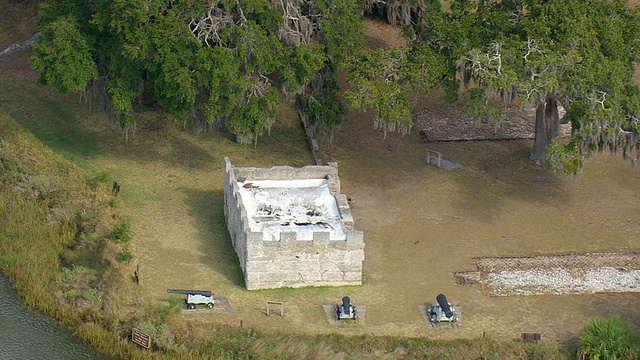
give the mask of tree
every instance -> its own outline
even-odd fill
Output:
[[[61,92],[72,91],[83,91],[87,83],[97,77],[98,73],[96,65],[91,56],[87,41],[76,27],[72,19],[68,17],[61,17],[44,30],[40,36],[40,41],[34,44],[34,55],[32,63],[34,68],[41,71],[38,81],[43,84],[51,84],[59,88]]]
[[[408,100],[413,93],[426,93],[437,87],[445,89],[445,99],[455,99],[458,94],[458,61],[471,47],[480,46],[486,42],[488,31],[482,20],[483,16],[480,8],[474,7],[475,2],[461,1],[453,3],[449,12],[442,11],[439,0],[381,1],[367,0],[366,5],[372,12],[384,17],[392,24],[399,23],[405,25],[403,32],[408,42],[407,46],[391,49],[378,49],[358,51],[341,64],[348,72],[347,79],[351,88],[344,94],[353,109],[365,110],[374,109],[374,127],[383,129],[385,138],[388,131],[399,131],[404,134],[410,131],[413,124],[411,112],[414,105]]]
[[[321,45],[324,61],[322,65],[311,78],[308,84],[295,94],[296,102],[302,121],[309,124],[310,135],[325,135],[331,141],[333,134],[333,129],[342,122],[342,117],[346,111],[338,95],[339,87],[336,76],[338,67],[344,59],[349,57],[360,49],[364,42],[364,38],[362,34],[363,25],[361,20],[362,12],[359,0],[323,0],[306,3],[311,6],[305,14],[308,18],[308,22],[314,24],[312,33],[305,37]]]
[[[409,132],[413,124],[411,112],[413,106],[408,99],[411,92],[421,92],[426,93],[438,84],[446,70],[442,56],[420,43],[413,43],[408,46],[391,49],[380,49],[364,50],[344,60],[343,66],[348,72],[347,80],[352,87],[345,92],[345,97],[350,104],[351,108],[359,110],[374,109],[374,127],[382,129],[385,137],[388,131],[398,131],[404,134]]]
[[[33,59],[34,66],[42,72],[41,81],[64,90],[93,90],[102,96],[106,106],[125,129],[135,125],[134,103],[142,98],[151,99],[171,113],[177,119],[195,118],[210,125],[226,126],[243,142],[254,141],[275,122],[275,109],[279,101],[276,91],[281,90],[290,95],[309,94],[323,94],[313,101],[334,98],[325,91],[337,92],[337,87],[323,86],[324,91],[313,91],[312,84],[331,84],[337,62],[362,43],[357,0],[280,0],[268,1],[252,0],[170,1],[118,0],[54,0],[42,8],[40,16],[43,36]],[[332,121],[318,121],[329,126],[338,119],[331,117]]]
[[[638,60],[637,41],[640,29],[640,19],[637,11],[628,7],[624,1],[591,0],[587,2],[575,0],[517,0],[496,2],[484,1],[456,1],[448,13],[440,12],[427,16],[419,29],[420,38],[450,56],[450,61],[457,61],[460,80],[473,78],[477,87],[484,90],[484,104],[489,105],[492,94],[498,94],[503,106],[517,94],[524,103],[533,102],[536,107],[535,138],[531,158],[542,164],[549,158],[551,165],[563,168],[569,173],[581,171],[583,162],[596,149],[610,148],[613,152],[623,148],[623,156],[627,158],[634,154],[638,159],[638,88],[632,84],[633,71]],[[554,140],[559,132],[559,107],[562,103],[567,112],[563,120],[572,122],[573,136],[567,145]],[[461,37],[451,40],[452,33]]]
[[[630,324],[624,321],[618,316],[611,316],[609,317],[595,317],[590,320],[581,333],[580,338],[580,346],[579,353],[582,359],[599,360],[611,359],[626,360],[630,360],[637,359],[640,355],[640,348],[638,344],[638,340],[633,334]]]

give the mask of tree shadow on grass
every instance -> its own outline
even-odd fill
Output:
[[[505,141],[463,143],[457,144],[457,149],[444,150],[445,153],[458,152],[454,156],[454,160],[466,165],[462,169],[456,170],[461,176],[455,177],[460,190],[464,196],[458,207],[461,212],[484,222],[491,222],[501,214],[502,205],[509,199],[537,204],[541,206],[555,206],[560,200],[569,196],[565,189],[566,182],[560,177],[564,175],[554,176],[552,171],[536,165],[528,158],[529,150],[529,142],[525,140]]]
[[[130,131],[128,143],[115,127],[106,127],[104,115],[90,110],[87,104],[79,101],[79,94],[61,94],[49,87],[37,85],[19,77],[18,71],[9,66],[0,70],[0,111],[4,111],[54,151],[83,167],[88,167],[87,160],[103,154],[115,160],[127,160],[144,164],[160,161],[177,169],[188,170],[207,167],[214,162],[218,168],[222,163],[223,154],[239,161],[244,161],[254,167],[256,163],[274,165],[306,165],[312,162],[306,143],[305,135],[300,126],[296,112],[288,107],[279,108],[281,118],[278,126],[274,126],[269,135],[265,134],[258,139],[258,144],[237,144],[232,134],[220,130],[213,134],[196,134],[174,122],[160,109],[141,107],[136,115],[137,127],[135,135]]]
[[[95,134],[83,131],[78,118],[78,104],[71,104],[70,100],[62,95],[56,94],[45,88],[38,88],[35,84],[31,85],[13,79],[5,74],[0,73],[0,107],[19,124],[31,132],[46,145],[75,163],[80,165],[84,165],[85,158],[94,156],[99,150]]]
[[[546,206],[555,204],[558,198],[567,197],[562,176],[554,177],[552,172],[536,165],[528,159],[531,144],[529,140],[506,141],[471,141],[422,143],[418,134],[412,133],[403,136],[392,132],[384,140],[380,131],[371,128],[369,118],[353,116],[347,119],[340,130],[336,132],[334,154],[342,166],[346,186],[351,179],[356,179],[355,186],[378,186],[383,189],[404,188],[413,193],[415,198],[424,197],[420,211],[428,212],[435,198],[451,201],[456,215],[487,223],[493,222],[501,216],[507,199],[511,198]],[[445,159],[464,166],[457,170],[440,169],[425,162],[427,148],[442,153]],[[353,169],[360,174],[347,174]]]
[[[138,118],[138,136],[130,136],[128,144],[117,129],[106,129],[104,115],[90,112],[87,104],[80,102],[77,94],[61,94],[50,88],[28,83],[22,80],[16,79],[9,73],[0,72],[0,110],[5,112],[55,152],[83,167],[87,166],[87,160],[101,154],[107,154],[112,158],[146,163],[160,159],[174,167],[188,169],[198,168],[211,161],[212,153],[199,144],[196,137],[180,136],[179,129],[172,131],[151,131],[146,128],[153,128],[159,124],[166,128],[172,126],[165,117],[156,116],[151,112],[142,114]],[[85,119],[98,122],[94,128],[90,128],[91,124],[82,124]]]
[[[185,191],[187,195],[187,204],[190,208],[195,219],[202,246],[202,253],[206,254],[198,262],[205,264],[218,273],[222,275],[232,283],[233,285],[244,288],[244,280],[242,271],[227,228],[224,213],[224,194],[223,190],[216,190],[208,191],[196,189],[189,189]]]

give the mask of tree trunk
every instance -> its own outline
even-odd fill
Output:
[[[547,94],[545,98],[539,98],[537,102],[536,113],[535,134],[533,150],[530,156],[537,164],[544,165],[546,161],[547,148],[553,139],[559,135],[559,115],[557,103],[557,95],[555,91]]]

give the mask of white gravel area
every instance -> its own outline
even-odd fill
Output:
[[[640,270],[622,269],[611,267],[604,267],[596,269],[568,269],[557,267],[543,269],[539,268],[522,270],[510,270],[490,272],[482,280],[490,294],[497,296],[556,294],[554,295],[569,294],[577,294],[611,292],[640,292]]]

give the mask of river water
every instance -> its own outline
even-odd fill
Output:
[[[99,360],[104,358],[100,356],[91,348],[72,336],[71,332],[60,326],[51,318],[39,312],[25,309],[20,302],[11,284],[6,276],[0,271],[0,359],[15,360],[75,360]]]

